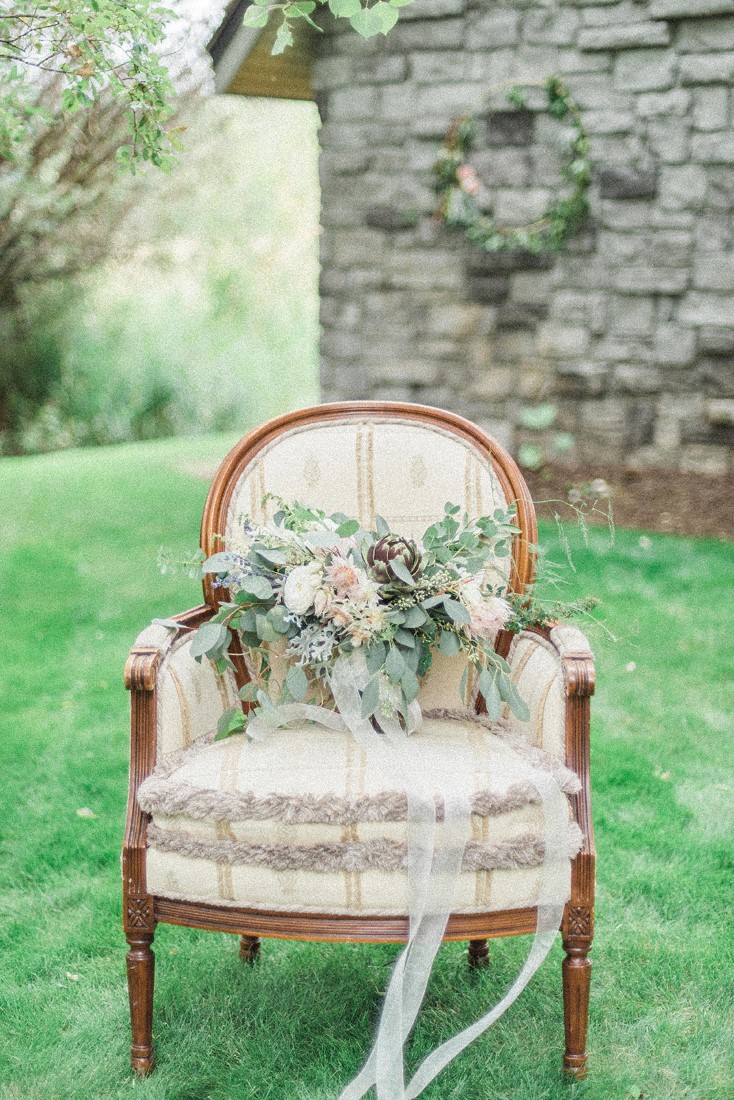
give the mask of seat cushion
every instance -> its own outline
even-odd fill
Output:
[[[161,765],[141,786],[138,797],[141,808],[153,816],[148,831],[147,878],[149,892],[158,896],[271,910],[373,915],[401,915],[408,911],[406,797],[401,785],[382,772],[349,734],[310,724],[271,732],[264,741],[250,741],[242,734],[214,743],[199,743]],[[472,800],[471,839],[466,849],[453,911],[482,912],[534,905],[543,853],[542,814],[537,793],[529,782],[506,774],[506,741],[531,763],[555,775],[567,795],[579,789],[578,779],[553,757],[533,747],[504,724],[443,714],[426,718],[410,742],[438,762],[463,760],[466,788]],[[569,809],[568,852],[575,856],[583,839]]]

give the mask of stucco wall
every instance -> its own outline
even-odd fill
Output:
[[[322,119],[322,382],[324,399],[363,397],[406,399],[445,406],[473,418],[512,446],[525,437],[518,427],[520,409],[551,399],[560,409],[554,429],[574,433],[577,457],[723,472],[734,459],[734,88],[734,0],[673,0],[501,5],[463,0],[417,0],[386,39],[363,41],[354,32],[329,29],[319,43],[314,76]],[[540,79],[551,72],[565,76],[591,136],[595,178],[590,229],[552,259],[481,253],[433,220],[432,162],[452,118],[478,106],[488,87],[510,79]],[[501,97],[493,100],[488,126],[473,161],[502,220],[525,219],[554,192],[564,131],[541,110],[507,119]]]

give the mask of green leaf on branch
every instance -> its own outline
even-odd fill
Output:
[[[528,721],[530,717],[530,710],[527,704],[520,696],[513,681],[506,675],[502,674],[498,674],[496,678],[499,693],[501,697],[509,706],[511,710],[520,721]]]
[[[259,689],[257,683],[253,681],[248,681],[238,692],[240,699],[249,703],[253,703],[257,701],[257,694]]]
[[[398,683],[405,670],[406,666],[405,662],[399,651],[395,646],[391,646],[388,652],[384,667],[386,673],[392,681]]]
[[[271,52],[273,56],[281,54],[289,47],[293,45],[293,35],[290,26],[284,21],[278,29],[273,47]]]
[[[347,538],[359,531],[360,527],[358,520],[348,520],[340,525],[337,529],[337,533],[340,538]]]
[[[240,707],[233,707],[222,714],[218,722],[215,740],[220,740],[243,730],[247,722],[247,718]]]
[[[414,605],[406,610],[403,625],[410,628],[416,628],[422,626],[426,621],[428,617],[422,607],[418,605]]]
[[[415,586],[414,580],[406,565],[401,560],[390,560],[389,567],[391,571],[402,583],[411,588]]]
[[[384,642],[378,641],[370,644],[365,651],[365,658],[368,670],[373,675],[379,671],[384,666],[387,652],[387,647]]]
[[[270,12],[266,7],[258,5],[256,0],[256,4],[248,6],[245,10],[242,21],[244,26],[250,28],[262,28],[267,24]]]
[[[333,15],[337,17],[350,18],[362,9],[360,0],[329,0],[328,5]]]
[[[443,597],[443,605],[447,614],[454,622],[458,623],[467,624],[471,622],[471,617],[466,607],[460,602],[449,597]]]

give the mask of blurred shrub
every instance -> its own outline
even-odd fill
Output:
[[[318,318],[317,275],[318,206],[316,113],[313,105],[218,96],[205,104],[187,135],[183,162],[168,178],[147,178],[144,196],[114,235],[112,259],[82,279],[68,280],[36,308],[26,378],[18,387],[13,421],[2,421],[2,450],[16,453],[248,427],[269,416],[317,400]]]

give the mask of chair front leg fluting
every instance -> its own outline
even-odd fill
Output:
[[[489,948],[487,939],[478,939],[474,940],[470,940],[468,946],[468,964],[471,970],[476,970],[486,968],[489,964]]]
[[[126,938],[130,948],[126,957],[132,1034],[131,1055],[131,1063],[133,1071],[140,1076],[145,1076],[151,1073],[155,1067],[152,1038],[153,1001],[154,991],[154,954],[151,948],[154,936],[152,932],[135,932],[127,933]]]
[[[567,925],[563,939],[563,944],[566,954],[562,964],[565,1035],[564,1071],[578,1080],[586,1076],[587,1066],[586,1040],[588,1023],[591,970],[591,961],[588,957],[592,945],[593,911],[589,906],[571,906]]]

